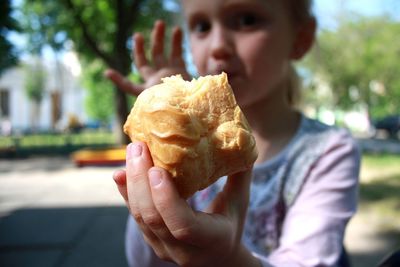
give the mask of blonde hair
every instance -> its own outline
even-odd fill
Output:
[[[290,10],[291,19],[295,25],[304,23],[311,19],[314,19],[314,15],[312,13],[312,0],[287,0],[287,3]],[[288,74],[288,81],[287,100],[290,106],[295,107],[300,103],[301,97],[301,81],[299,76],[293,64],[291,64]]]

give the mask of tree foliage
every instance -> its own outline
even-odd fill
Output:
[[[98,82],[99,80],[103,80],[103,75],[104,67],[99,60],[95,60],[90,63],[86,63],[83,70],[82,81],[84,87],[87,91],[87,95],[85,99],[85,106],[87,111],[90,118],[100,121],[104,123],[108,123],[112,119],[112,115],[115,114],[115,106],[113,105],[114,99],[114,92],[112,86],[106,81],[102,82]]]
[[[83,70],[82,81],[84,87],[87,91],[85,102],[89,117],[95,120],[97,120],[105,124],[109,123],[115,113],[114,96],[114,91],[111,82],[103,79],[104,66],[100,60],[93,60],[93,61],[84,63],[85,67]],[[131,81],[140,82],[139,76],[131,73],[130,77]],[[131,106],[133,101],[133,97],[128,97],[128,106]]]
[[[32,51],[41,50],[44,44],[48,44],[57,50],[63,49],[68,42],[72,40],[74,48],[85,62],[100,61],[99,66],[113,68],[127,76],[131,71],[131,45],[130,40],[133,31],[141,31],[148,32],[151,28],[155,19],[163,19],[167,21],[171,20],[171,13],[163,10],[163,0],[61,0],[57,1],[51,0],[25,0],[22,7],[25,18],[24,30],[29,33]],[[114,87],[114,105],[117,115],[117,121],[121,126],[125,120],[128,112],[127,98],[125,94]],[[95,71],[94,75],[101,84],[102,78],[97,74],[101,71]],[[96,90],[98,85],[93,83],[89,85]],[[121,130],[120,138],[127,140]]]
[[[388,17],[365,17],[353,15],[353,18],[345,17],[335,30],[322,30],[318,37],[318,42],[315,48],[308,58],[304,61],[304,65],[316,75],[328,83],[333,92],[332,105],[347,110],[361,103],[367,105],[371,117],[378,117],[390,113],[396,113],[400,108],[400,102],[392,99],[400,99],[400,63],[398,59],[400,55],[400,23],[392,20]]]
[[[18,31],[19,27],[17,22],[12,16],[12,11],[11,0],[2,0],[0,3],[0,56],[1,54],[0,61],[0,75],[6,69],[16,65],[18,62],[18,53],[15,48],[7,38],[7,35],[12,31]]]
[[[37,61],[36,64],[30,65],[25,66],[25,74],[26,78],[25,83],[25,87],[26,93],[29,99],[39,105],[41,101],[43,96],[46,78],[44,69],[43,68],[40,61]]]

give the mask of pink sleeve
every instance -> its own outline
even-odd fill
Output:
[[[283,226],[280,241],[280,246],[266,259],[262,260],[266,266],[309,267],[316,266],[320,267],[335,266],[341,254],[345,228],[348,221],[356,211],[358,195],[358,181],[360,161],[359,151],[354,141],[346,132],[332,139],[325,154],[314,164],[302,189],[294,203],[288,210]]]
[[[125,237],[125,250],[129,267],[171,267],[177,265],[164,261],[163,261],[156,256],[152,249],[144,240],[141,232],[133,218],[129,216],[127,224],[126,232]]]

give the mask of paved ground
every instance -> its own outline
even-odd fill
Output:
[[[0,266],[44,266],[126,266],[123,244],[124,229],[127,216],[127,212],[113,183],[111,176],[116,167],[95,167],[75,168],[68,158],[37,158],[26,160],[0,160]]]
[[[92,167],[76,168],[68,158],[31,158],[27,160],[0,160],[0,266],[38,266],[42,267],[51,266],[126,266],[123,244],[123,237],[126,218],[128,213],[117,191],[111,176],[116,167]],[[353,219],[347,232],[346,245],[352,259],[354,267],[363,267],[374,266],[393,246],[396,241],[386,237],[377,234],[373,218],[359,214]],[[400,152],[400,145],[389,144],[386,149],[395,149]],[[363,146],[377,150],[377,145],[366,142]],[[385,146],[379,145],[380,152]]]

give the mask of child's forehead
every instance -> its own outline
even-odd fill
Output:
[[[183,7],[183,11],[189,11],[193,9],[200,10],[209,8],[211,6],[215,8],[221,8],[233,6],[243,6],[241,7],[256,5],[260,7],[272,7],[283,3],[289,0],[200,0],[181,0],[182,5]]]

